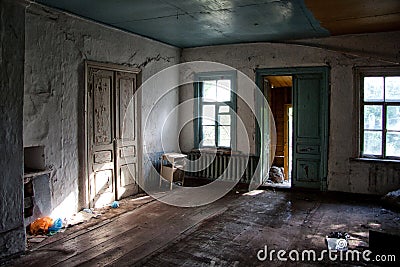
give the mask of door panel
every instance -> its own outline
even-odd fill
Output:
[[[109,203],[114,200],[114,181],[115,174],[114,166],[115,162],[114,147],[113,141],[115,134],[113,130],[114,119],[113,118],[113,87],[114,79],[113,72],[104,70],[95,69],[91,69],[88,76],[89,94],[88,100],[89,120],[88,134],[89,144],[88,148],[89,158],[88,166],[89,168],[89,194],[91,207],[99,207]]]
[[[320,104],[321,80],[319,75],[304,75],[300,76],[296,76],[297,80],[297,88],[295,88],[295,94],[297,102],[297,122],[296,127],[297,131],[297,135],[299,138],[303,138],[320,140],[320,128],[321,126],[319,122],[320,110],[321,107]]]
[[[100,71],[94,75],[94,85],[93,102],[94,132],[93,130],[94,137],[94,141],[95,145],[107,145],[111,143],[113,138],[112,129],[112,108],[111,104],[113,99],[112,98],[112,84],[113,80],[112,73],[103,71]]]
[[[88,66],[87,71],[87,103],[88,107],[87,122],[87,135],[88,185],[89,207],[100,207],[109,204],[116,199],[132,195],[138,192],[138,186],[135,180],[138,174],[137,135],[137,99],[134,99],[132,105],[130,105],[131,100],[137,88],[137,73],[120,71],[94,66]]]
[[[318,145],[312,145],[298,144],[296,145],[297,151],[297,153],[302,154],[311,154],[320,155],[320,146]]]
[[[138,174],[137,163],[137,145],[136,130],[137,112],[135,112],[137,105],[137,99],[133,97],[136,91],[136,74],[129,73],[117,72],[116,77],[117,112],[117,131],[118,135],[117,140],[117,148],[118,153],[117,164],[117,200],[127,196],[135,194],[138,192],[138,186],[135,180]]]
[[[320,177],[319,174],[319,170],[320,162],[319,160],[311,159],[299,159],[296,161],[297,167],[296,165],[297,175],[296,177],[298,181],[306,182],[310,181],[315,182],[319,182]]]
[[[325,186],[326,177],[327,145],[327,125],[328,116],[327,95],[326,71],[321,73],[299,74],[294,76],[293,104],[294,112],[294,128],[293,167],[293,186],[321,189]]]
[[[129,167],[132,167],[134,170],[136,167],[134,163],[132,166],[124,165],[123,164],[120,168],[120,176],[119,178],[120,182],[119,186],[123,188],[124,187],[126,187],[135,183],[135,178],[131,171],[130,172]]]
[[[100,207],[109,203],[114,200],[114,188],[113,184],[114,180],[114,169],[112,168],[102,170],[97,170],[93,173],[94,175],[91,185],[91,194],[93,197],[92,202],[93,200],[93,207]]]

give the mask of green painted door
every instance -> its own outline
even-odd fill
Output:
[[[327,144],[328,122],[328,85],[327,80],[328,68],[319,68],[319,71],[309,73],[297,74],[293,75],[293,118],[294,122],[293,141],[293,174],[292,185],[295,187],[312,188],[326,190],[327,164]]]

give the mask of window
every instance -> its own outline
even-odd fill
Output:
[[[234,72],[221,72],[219,73],[214,72],[210,73],[201,73],[196,75],[196,79],[195,88],[195,96],[197,100],[197,106],[195,109],[195,117],[199,118],[195,121],[195,148],[208,147],[214,147],[235,148],[235,141],[236,139],[234,130],[235,128],[236,96],[235,92],[236,80],[236,76]]]
[[[361,156],[365,157],[387,159],[400,159],[400,70],[398,73],[382,71],[379,75],[374,71],[362,73],[360,77],[361,91],[361,118],[360,122],[361,126]]]

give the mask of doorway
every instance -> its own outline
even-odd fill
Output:
[[[292,104],[285,104],[284,123],[284,174],[285,180],[287,180],[291,186],[292,170],[292,160],[293,154],[292,156],[293,140],[293,109]]]
[[[289,113],[292,111],[292,76],[264,76],[264,83],[265,91],[268,92],[267,99],[274,118],[276,130],[276,146],[275,155],[269,175],[268,179],[264,183],[265,186],[286,188],[291,188],[291,167],[289,161],[291,161],[291,152],[289,148],[289,143],[292,143],[292,137],[289,131],[292,131],[292,125],[289,125],[289,119],[293,123]]]
[[[86,110],[85,114],[86,158],[86,206],[93,207],[102,207],[116,200],[138,193],[139,188],[136,182],[139,174],[141,152],[140,147],[140,96],[135,95],[139,83],[140,75],[139,70],[122,66],[92,62],[86,62],[85,74],[86,84],[85,101]]]
[[[327,185],[327,162],[328,140],[329,104],[329,67],[318,67],[283,68],[275,69],[256,69],[256,82],[259,87],[263,89],[264,96],[266,97],[276,120],[277,135],[277,146],[276,155],[273,164],[284,166],[282,172],[288,174],[284,177],[289,180],[290,187],[318,189],[325,192]],[[279,94],[284,94],[277,89],[274,89],[276,82],[283,79],[289,81],[291,77],[291,83],[280,87],[291,87],[291,103],[282,103],[282,101],[287,102],[283,96],[279,97]],[[262,143],[261,137],[266,135],[260,131],[256,136],[256,147],[261,158],[263,158]],[[279,106],[283,114],[274,113],[275,106]],[[264,125],[260,129],[267,129]],[[264,176],[262,180],[267,180]]]

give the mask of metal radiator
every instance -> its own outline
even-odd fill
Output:
[[[202,153],[200,158],[200,153],[188,153],[188,159],[194,162],[192,168],[186,171],[185,176],[193,178],[200,178],[214,180],[218,178],[225,181],[232,181],[236,177],[241,176],[240,183],[249,183],[257,167],[259,159],[257,156],[220,154]]]

